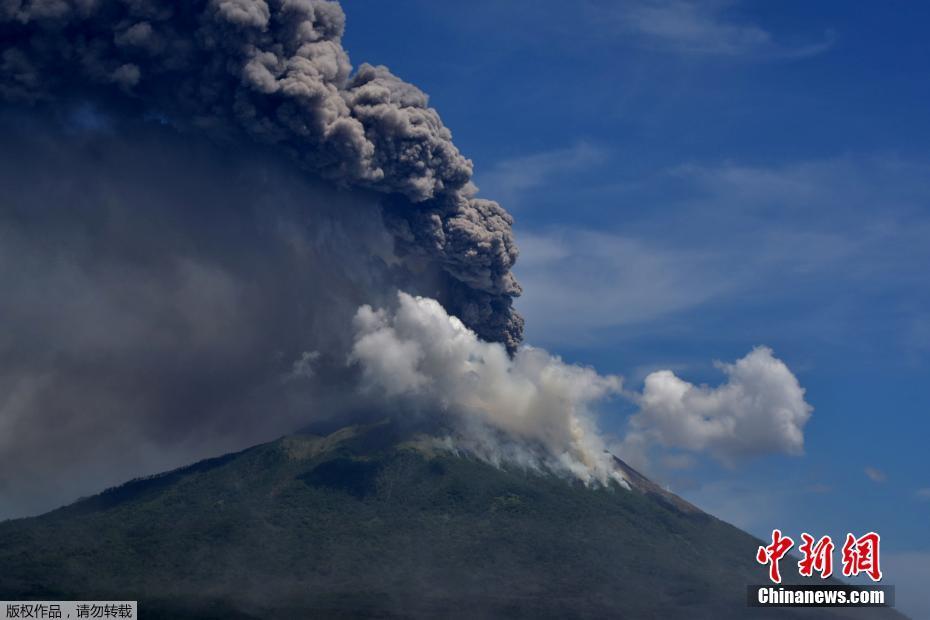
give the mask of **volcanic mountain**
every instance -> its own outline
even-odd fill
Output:
[[[139,600],[141,618],[488,618],[902,618],[892,610],[763,610],[746,607],[746,585],[764,583],[766,570],[753,560],[759,541],[660,488],[618,460],[631,487],[588,487],[560,476],[493,465],[440,448],[431,438],[385,422],[345,427],[329,434],[300,434],[117,487],[41,516],[0,523],[0,599]]]

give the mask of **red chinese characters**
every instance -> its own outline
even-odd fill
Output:
[[[799,549],[803,555],[802,559],[798,562],[799,575],[811,577],[815,569],[820,574],[821,578],[825,579],[831,576],[833,571],[833,556],[834,544],[830,536],[823,536],[815,545],[813,536],[806,533],[801,534],[802,542]]]
[[[849,532],[842,549],[843,575],[849,577],[864,573],[876,582],[882,580],[882,573],[880,567],[879,552],[880,536],[874,532],[870,532],[858,538]]]
[[[858,538],[849,532],[842,548],[842,574],[846,577],[854,577],[861,573],[867,575],[875,582],[882,580],[882,572],[880,566],[880,536],[874,532],[870,532]],[[812,577],[815,571],[825,580],[833,575],[833,554],[835,547],[831,536],[824,536],[818,540],[806,532],[801,534],[801,543],[798,548],[802,557],[797,563],[800,577]],[[794,541],[776,528],[772,532],[772,541],[770,545],[757,547],[756,561],[760,564],[769,566],[769,578],[774,583],[782,583],[779,562],[794,547]]]
[[[794,546],[794,542],[790,537],[782,536],[781,530],[775,529],[772,534],[772,543],[768,546],[758,548],[756,559],[761,565],[770,564],[769,568],[770,580],[775,583],[781,583],[781,577],[779,569],[779,561]]]

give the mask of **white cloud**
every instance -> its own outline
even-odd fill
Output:
[[[876,468],[872,467],[865,467],[864,470],[865,475],[873,482],[877,483],[881,483],[886,482],[887,478],[886,474],[882,471]]]
[[[670,371],[658,371],[647,376],[642,394],[637,397],[640,411],[630,419],[630,430],[623,443],[642,451],[642,446],[657,444],[664,447],[708,454],[722,462],[730,464],[740,459],[775,453],[796,454],[803,453],[804,437],[803,430],[813,409],[804,399],[805,392],[790,369],[766,347],[756,347],[747,355],[733,364],[717,364],[727,376],[727,382],[715,388],[695,385],[681,379]]]
[[[734,2],[716,1],[664,0],[644,0],[636,2],[627,2],[614,9],[616,18],[627,31],[638,36],[643,46],[653,49],[678,53],[720,56],[742,56],[791,59],[807,57],[823,52],[833,45],[834,35],[828,31],[821,40],[798,45],[789,45],[777,42],[771,33],[759,25],[746,21],[739,21],[728,17],[727,10]]]
[[[886,335],[920,356],[927,350],[928,324],[923,283],[930,250],[926,242],[930,227],[925,206],[930,200],[929,164],[876,157],[851,157],[763,167],[726,163],[713,166],[680,165],[655,175],[647,175],[641,186],[619,195],[606,188],[599,198],[638,205],[632,218],[622,220],[622,231],[561,228],[517,231],[522,253],[515,270],[526,292],[516,305],[527,318],[528,336],[545,345],[604,343],[605,329],[637,325],[637,336],[652,326],[667,332],[672,321],[699,305],[724,303],[732,312],[765,299],[771,305],[790,301],[793,313],[767,326],[762,338],[777,338],[789,326],[792,334],[847,347],[862,341],[863,330],[877,330],[896,322],[904,322]],[[911,299],[909,305],[876,307],[869,301],[876,296]],[[875,321],[875,313],[887,313],[886,321]],[[627,334],[630,330],[614,330],[615,337]]]
[[[547,343],[577,342],[594,330],[655,320],[670,313],[690,308],[722,293],[731,286],[729,274],[716,266],[718,259],[712,252],[688,252],[621,235],[584,230],[562,230],[540,234],[520,233],[521,255],[515,270],[524,288],[524,294],[516,303],[526,317],[529,329]]]
[[[925,488],[920,488],[915,491],[915,497],[918,499],[928,501],[926,500],[930,500],[930,487],[923,487]]]
[[[585,142],[580,142],[570,147],[548,150],[498,161],[490,170],[479,174],[476,180],[481,189],[483,195],[492,196],[512,209],[519,206],[526,192],[546,185],[554,178],[563,178],[567,174],[586,170],[603,163],[607,157],[607,150]]]

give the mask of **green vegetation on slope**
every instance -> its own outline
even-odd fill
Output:
[[[0,523],[0,598],[96,598],[139,599],[143,618],[262,618],[273,612],[293,612],[293,617],[552,617],[707,618],[794,617],[782,612],[768,615],[746,608],[746,584],[762,582],[765,570],[753,561],[758,540],[706,514],[682,509],[650,495],[617,487],[591,489],[555,476],[497,468],[475,460],[428,450],[414,442],[403,443],[389,424],[361,429],[352,426],[327,437],[295,436],[117,488],[40,517]]]

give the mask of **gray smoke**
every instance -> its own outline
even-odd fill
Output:
[[[351,387],[356,381],[344,358],[351,343],[351,317],[360,304],[394,299],[394,287],[428,287],[436,272],[395,255],[393,237],[383,225],[376,194],[361,191],[345,192],[315,181],[267,149],[221,147],[163,126],[130,122],[83,110],[73,119],[0,111],[0,326],[0,518],[40,511],[138,475],[160,471],[280,436],[324,416],[347,416],[366,404]]]
[[[345,19],[339,4],[318,0],[208,0],[180,3],[155,0],[0,1],[0,369],[0,519],[44,510],[103,486],[273,438],[325,417],[341,420],[388,413],[382,404],[357,392],[359,369],[346,363],[353,343],[352,317],[362,304],[385,305],[402,290],[435,298],[476,332],[514,351],[522,338],[522,320],[511,307],[519,288],[509,270],[517,257],[509,215],[496,203],[474,197],[471,162],[462,155],[424,93],[380,67],[362,65],[354,72],[340,43]]]
[[[91,97],[188,131],[205,132],[215,138],[237,140],[244,137],[288,154],[307,171],[343,186],[366,188],[388,196],[385,216],[401,253],[422,257],[440,266],[447,278],[437,295],[447,308],[485,339],[503,342],[512,352],[522,339],[522,319],[512,309],[512,299],[521,292],[510,271],[517,256],[509,215],[497,203],[475,197],[471,183],[472,165],[453,145],[450,134],[422,91],[392,75],[386,67],[362,64],[355,73],[340,43],[345,17],[338,3],[319,0],[213,0],[179,3],[154,0],[3,0],[0,4],[0,94],[6,100],[39,105]]]

